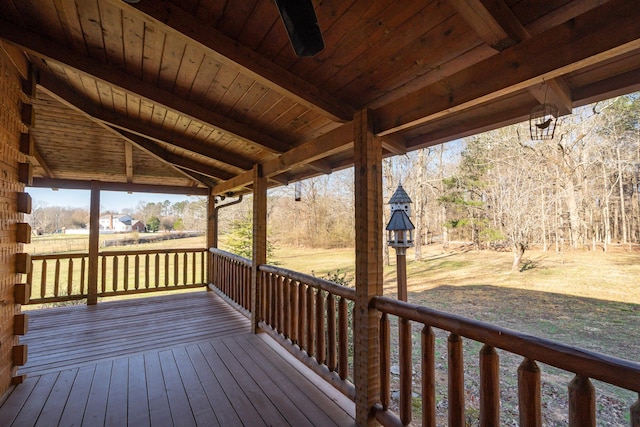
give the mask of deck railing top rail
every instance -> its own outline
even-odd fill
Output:
[[[571,372],[602,381],[640,393],[640,363],[630,361],[574,347],[550,340],[515,331],[502,327],[429,308],[385,297],[374,297],[373,306],[379,311],[441,329],[498,348]]]

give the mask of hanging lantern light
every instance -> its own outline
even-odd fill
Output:
[[[557,118],[559,114],[557,105],[545,103],[534,107],[531,111],[529,120],[531,140],[548,140],[553,139],[556,125]]]

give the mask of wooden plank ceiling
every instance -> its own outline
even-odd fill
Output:
[[[544,101],[556,103],[564,115],[577,106],[640,89],[640,0],[313,0],[326,48],[312,57],[296,58],[273,0],[143,0],[133,5],[120,0],[0,0],[0,47],[17,62],[30,63],[25,100],[34,106],[29,131],[36,147],[31,158],[35,173],[34,185],[74,187],[95,179],[133,189],[136,184],[167,185],[189,188],[213,188],[214,194],[250,192],[253,165],[261,164],[274,186],[342,168],[352,165],[353,113],[371,108],[385,155],[399,154],[527,119],[531,108]]]

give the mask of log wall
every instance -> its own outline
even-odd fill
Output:
[[[20,306],[17,301],[28,297],[25,293],[26,286],[18,286],[24,281],[25,275],[20,273],[30,265],[28,255],[22,254],[23,246],[21,242],[27,242],[30,238],[30,229],[24,222],[24,212],[28,213],[31,207],[30,198],[24,192],[25,182],[29,182],[31,169],[26,155],[21,150],[28,153],[31,148],[27,126],[22,122],[30,120],[29,110],[26,96],[22,93],[23,77],[26,72],[26,64],[18,62],[24,58],[0,44],[0,232],[0,396],[4,395],[12,383],[20,382],[21,378],[16,376],[17,368],[27,358],[27,347],[19,345],[19,335],[26,332],[28,319],[20,313]]]

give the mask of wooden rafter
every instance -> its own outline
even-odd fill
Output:
[[[297,166],[308,164],[321,160],[329,156],[353,148],[353,123],[349,122],[324,135],[302,144],[281,155],[276,158],[267,161],[261,164],[262,172],[265,177],[272,178],[289,170]],[[217,185],[212,189],[212,194],[222,194],[242,188],[246,188],[253,181],[253,171],[248,171],[224,182]],[[325,163],[321,169],[322,173],[330,173],[327,171],[330,166]]]
[[[128,94],[134,95],[153,104],[217,129],[272,152],[278,153],[286,151],[289,147],[285,143],[253,129],[248,125],[234,120],[209,110],[189,101],[118,70],[84,56],[79,55],[72,51],[56,43],[0,19],[0,37],[16,45],[30,54],[42,60],[55,62],[72,69],[76,72],[118,89]]]
[[[134,170],[133,163],[133,145],[128,141],[124,141],[125,159],[125,168],[127,183],[132,183]]]
[[[43,170],[46,176],[47,177],[51,178],[55,178],[54,174],[48,166],[38,151],[37,151],[34,146],[33,155],[33,156],[35,160]]]
[[[88,102],[52,78],[47,74],[43,73],[39,83],[49,91],[56,93],[58,97],[63,98],[68,102],[72,103],[94,118],[108,125],[152,140],[181,148],[203,156],[208,157],[242,170],[250,170],[254,164],[249,160],[238,154],[226,152],[225,150],[195,141],[159,128],[135,120],[112,111],[108,111]]]
[[[131,183],[125,184],[121,182],[99,182],[100,190],[111,191],[138,192],[170,194],[199,195],[201,196],[210,194],[208,188],[188,186],[172,186],[160,185],[138,184]],[[74,189],[79,190],[86,190],[91,189],[91,181],[62,179],[38,178],[34,178],[32,186],[40,188]]]
[[[190,42],[195,41],[201,44],[208,54],[223,64],[232,68],[238,72],[248,76],[274,91],[285,95],[308,108],[334,120],[343,122],[351,120],[355,112],[353,108],[341,102],[304,80],[256,53],[252,50],[241,45],[236,41],[229,38],[206,23],[195,18],[169,2],[162,0],[157,1],[141,2],[131,6],[145,14],[146,19],[153,18],[157,25],[168,26],[174,30],[172,34]],[[109,0],[119,5],[123,3],[119,0]]]
[[[450,0],[451,3],[467,22],[481,37],[484,41],[495,49],[501,51],[515,43],[530,39],[531,35],[512,12],[508,5],[502,0]],[[537,85],[529,88],[529,90],[539,103],[552,103],[558,106],[561,114],[570,114],[572,110],[572,102],[570,90],[561,77],[547,81],[544,85]]]
[[[124,138],[143,150],[164,161],[178,167],[189,170],[208,177],[216,179],[229,179],[234,176],[233,174],[199,162],[193,159],[181,156],[171,152],[165,148],[160,146],[156,143],[138,135],[123,130],[113,129]]]
[[[555,78],[585,66],[603,61],[620,53],[640,48],[640,26],[636,25],[640,18],[640,10],[634,3],[620,0],[611,1],[576,18],[572,21],[550,31],[537,35],[460,72],[456,73],[436,84],[430,85],[375,110],[377,121],[377,134],[382,135],[393,133],[425,123],[436,118],[480,104]],[[603,20],[600,16],[612,16],[616,19]],[[476,83],[482,80],[482,86]]]

